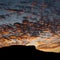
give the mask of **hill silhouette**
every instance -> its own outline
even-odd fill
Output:
[[[27,57],[29,57],[29,59],[32,58],[36,59],[34,58],[40,59],[38,58],[42,59],[40,58],[45,59],[49,59],[53,57],[54,60],[55,58],[58,59],[56,58],[60,59],[59,55],[60,57],[60,54],[58,53],[49,52],[45,52],[37,50],[36,50],[34,46],[22,46],[18,45],[20,46],[13,46],[0,48],[0,55],[3,56],[9,57],[12,56],[12,57],[15,56],[20,56],[20,58],[24,59],[22,57],[28,58]],[[26,57],[25,57],[25,56],[26,56]]]

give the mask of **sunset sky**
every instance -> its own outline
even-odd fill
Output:
[[[54,18],[57,21],[57,20],[60,20],[60,0],[0,0],[0,25],[2,25],[2,24],[14,24],[16,22],[22,23],[23,20],[25,19],[24,17],[27,17],[27,18],[30,22],[35,22],[41,20],[41,17],[43,17],[43,20],[47,21],[50,20],[51,22],[54,22]],[[31,41],[30,45],[34,45],[35,44],[36,45],[34,42],[36,41]],[[46,41],[44,39],[39,40],[41,41],[42,40],[42,41],[45,41],[45,43],[49,42],[47,39]],[[54,41],[54,38],[55,38],[56,41],[56,38],[55,37],[54,38],[50,38],[52,40],[52,43]],[[35,1],[36,2],[38,3],[36,5],[33,5],[34,4],[33,2]],[[39,36],[38,39],[36,39],[38,41],[40,38]],[[59,48],[59,52],[60,52],[60,48]],[[60,42],[60,39],[59,39],[59,42]],[[57,51],[57,49],[54,50]],[[43,3],[45,3],[45,5]],[[60,23],[60,21],[58,23]],[[57,38],[59,38],[58,36]],[[44,37],[46,37],[44,36]],[[57,24],[57,23],[56,23]],[[47,32],[48,33],[48,32]],[[55,35],[56,36],[56,35]],[[33,43],[32,42],[33,42]],[[34,44],[33,44],[34,43]],[[28,44],[29,45],[29,44]],[[51,51],[52,51],[52,50]]]

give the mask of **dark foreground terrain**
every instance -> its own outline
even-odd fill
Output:
[[[41,60],[39,59],[43,60],[41,59],[47,59],[47,60],[51,59],[55,59],[58,60],[56,59],[60,60],[60,54],[58,53],[49,52],[51,53],[47,52],[45,52],[37,50],[36,50],[34,46],[27,46],[29,47],[23,46],[11,46],[9,47],[5,47],[0,49],[0,58],[1,56],[5,57],[9,57],[9,59],[12,57],[17,58],[19,58],[19,60],[26,59],[24,60],[28,59],[28,60],[33,58],[34,59]],[[18,56],[19,57],[17,57],[17,56]]]

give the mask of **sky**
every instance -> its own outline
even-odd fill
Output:
[[[18,9],[18,7],[15,7],[15,5],[19,4],[20,3],[20,1],[28,1],[28,2],[37,1],[40,4],[41,2],[43,2],[43,1],[48,2],[48,4],[51,3],[52,6],[55,6],[57,10],[60,10],[60,1],[59,0],[56,0],[56,2],[52,2],[53,0],[0,0],[0,3],[9,4],[10,6],[9,6],[11,9]],[[30,13],[29,14],[25,13],[18,17],[18,18],[16,18],[17,15],[17,13],[13,14],[9,17],[8,16],[5,16],[6,17],[6,19],[0,19],[0,25],[6,23],[8,24],[8,23],[14,23],[14,22],[22,22],[23,18],[22,18],[23,16],[27,16],[28,15],[30,16],[30,15],[32,16]],[[6,10],[0,9],[0,15],[5,15],[5,14],[9,14],[13,12],[11,12]],[[56,14],[52,14],[52,15],[54,15],[54,17],[56,17],[56,19],[60,19],[60,13],[58,11],[59,15],[58,16]],[[2,8],[8,8],[5,6],[0,5],[0,7],[2,7]],[[39,11],[39,9],[35,10],[35,13],[36,11],[38,12]],[[49,18],[53,19],[52,16],[49,16]],[[27,4],[28,7],[30,3]],[[50,10],[50,8],[45,10]],[[38,17],[38,19],[40,18]],[[42,13],[45,14],[45,13]],[[13,17],[15,17],[13,18]],[[54,4],[55,3],[55,4]],[[51,14],[51,13],[50,13]]]
[[[46,2],[51,5],[47,8],[45,9],[44,9],[42,13],[44,17],[45,15],[47,15],[48,12],[48,17],[52,22],[53,20],[53,18],[58,20],[59,18],[60,20],[60,1],[59,0],[55,0],[55,2],[51,2],[54,0],[0,0],[0,8],[1,6],[0,11],[0,25],[5,24],[10,24],[11,23],[12,24],[16,22],[20,22],[21,23],[23,19],[23,17],[27,17],[26,16],[33,18],[31,19],[29,17],[29,21],[33,21],[34,22],[32,19],[35,18],[37,18],[38,21],[40,18],[40,16],[33,15],[30,13],[24,13],[24,11],[21,15],[17,16],[17,12],[13,12],[5,10],[3,9],[8,7],[4,5],[3,7],[1,4],[1,3],[5,4],[9,4],[10,9],[17,9],[19,8],[15,6],[17,5],[21,2],[19,1],[25,1],[29,2],[36,1],[40,4],[45,1]],[[41,13],[41,11],[39,9],[40,8],[35,7],[38,9],[34,10],[32,11],[35,12],[39,15],[38,13],[40,12]],[[55,11],[54,8],[54,7],[59,11],[55,12],[53,11]],[[30,6],[30,3],[29,3],[27,4],[26,5],[26,6]],[[5,16],[6,14],[10,14],[10,16]],[[3,17],[6,17],[2,19],[1,17],[3,14]],[[1,10],[1,8],[2,8],[2,9]],[[18,11],[18,13],[19,13],[19,12]],[[58,15],[58,13],[59,13],[59,14]],[[41,15],[42,14],[40,14],[40,15]],[[44,19],[45,19],[46,18],[44,18]]]

